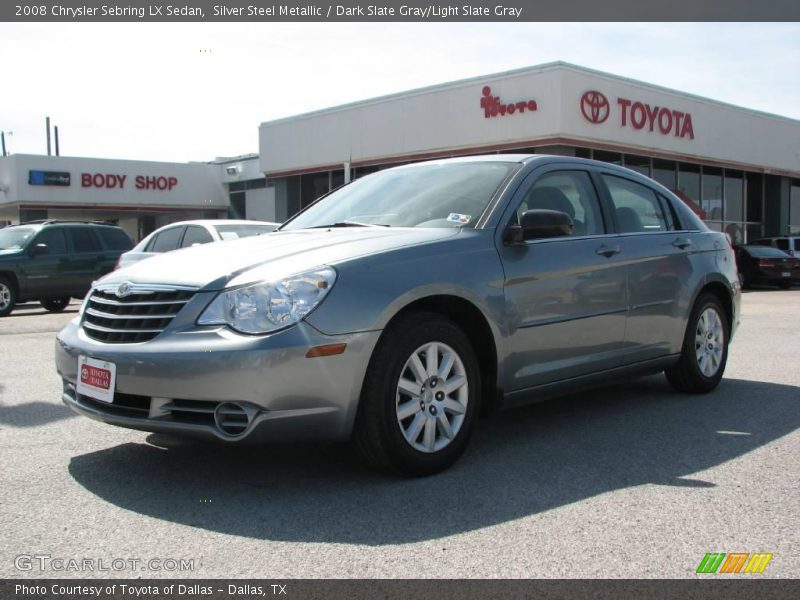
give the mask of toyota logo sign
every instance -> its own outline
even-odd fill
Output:
[[[584,117],[590,122],[595,124],[599,124],[604,122],[608,119],[610,110],[609,102],[605,95],[595,90],[591,90],[584,93],[580,101],[581,111]]]

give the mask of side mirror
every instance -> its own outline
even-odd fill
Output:
[[[36,256],[48,254],[49,250],[47,244],[43,243],[37,243],[32,247],[30,254],[32,256]]]
[[[532,239],[539,239],[572,235],[574,231],[574,225],[570,216],[566,213],[559,211],[544,209],[533,209],[523,213],[520,219],[520,224],[509,226],[504,235],[504,241],[508,244],[517,244]]]

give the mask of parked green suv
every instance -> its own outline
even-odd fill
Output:
[[[120,254],[131,249],[134,244],[125,231],[119,227],[103,223],[54,221],[36,221],[0,229],[0,317],[10,314],[18,302],[39,300],[44,308],[52,312],[59,312],[65,309],[71,297],[82,298],[89,290],[93,281],[112,271]]]

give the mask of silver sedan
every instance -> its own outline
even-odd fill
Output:
[[[112,273],[95,283],[76,318],[57,335],[56,364],[63,381],[63,401],[75,411],[99,421],[135,429],[191,435],[233,443],[305,439],[352,440],[367,462],[408,475],[430,474],[448,467],[463,453],[480,413],[542,399],[617,378],[663,371],[674,388],[695,394],[712,390],[721,379],[739,312],[740,291],[733,252],[726,236],[709,230],[677,196],[648,178],[614,165],[573,158],[517,155],[493,155],[419,163],[386,170],[361,178],[316,202],[267,237],[181,249]]]

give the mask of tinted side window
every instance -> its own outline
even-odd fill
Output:
[[[588,173],[584,171],[554,171],[543,175],[537,179],[525,196],[517,210],[517,223],[522,213],[528,210],[539,209],[555,210],[566,213],[573,219],[575,236],[605,234],[600,207],[594,188]]]
[[[800,238],[795,238],[794,241],[794,250],[796,251],[800,251]]]
[[[184,227],[175,227],[173,228],[167,229],[157,234],[152,243],[148,247],[148,251],[153,252],[166,252],[174,250],[178,247]]]
[[[73,227],[68,229],[72,239],[73,248],[76,253],[85,253],[96,252],[100,250],[99,242],[94,235],[94,234],[88,227]]]
[[[202,244],[214,241],[211,235],[205,228],[198,226],[188,226],[182,242],[181,247],[189,247],[196,244]]]
[[[96,231],[104,243],[107,249],[125,251],[131,249],[133,245],[132,242],[128,236],[123,230],[103,227],[96,230]]]
[[[780,249],[785,251],[789,249],[789,243],[788,239],[779,239],[775,240],[775,245]]]
[[[66,243],[66,238],[63,229],[46,229],[40,233],[34,241],[34,244],[46,244],[48,248],[48,254],[66,254],[67,250]]]
[[[603,178],[608,188],[615,211],[617,229],[619,233],[652,232],[667,231],[668,229],[664,214],[654,191],[643,185],[620,177],[604,174]]]

